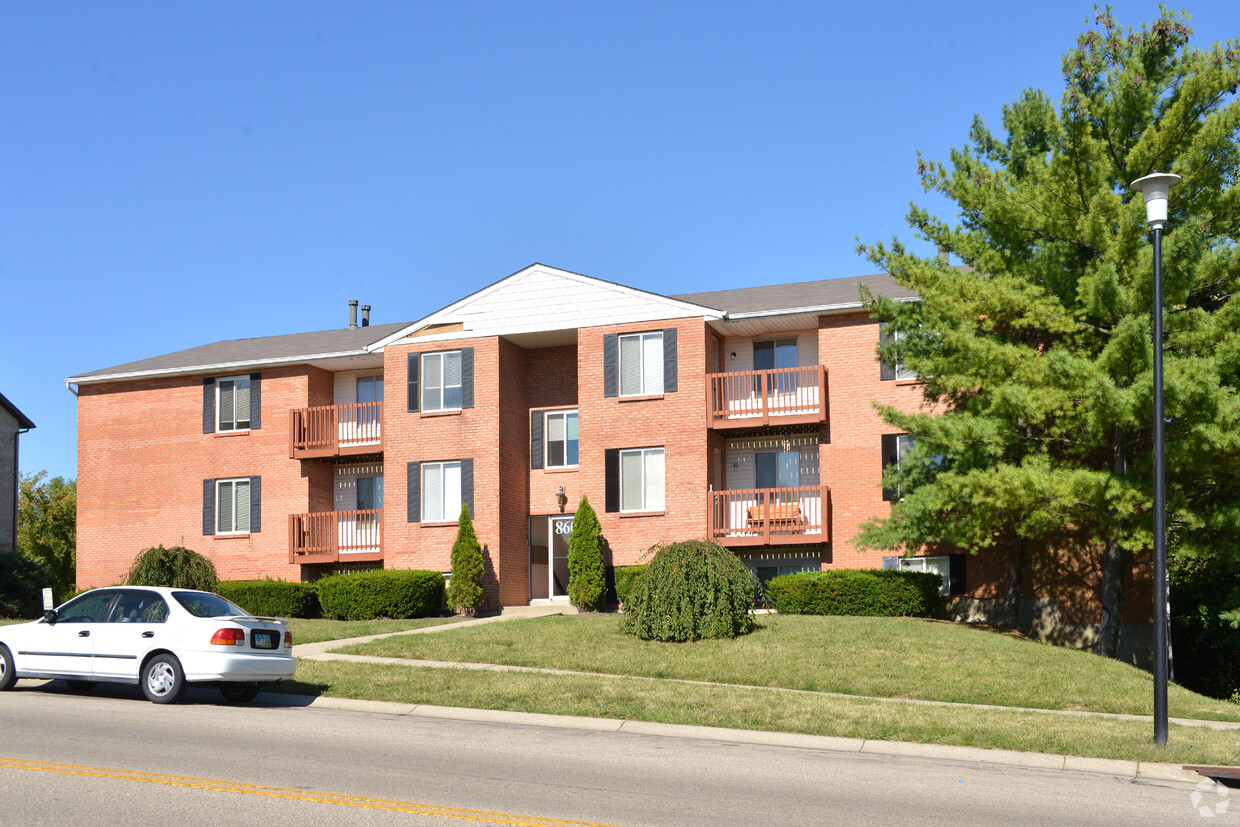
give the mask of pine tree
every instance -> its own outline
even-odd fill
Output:
[[[482,604],[484,564],[481,547],[474,530],[468,506],[463,503],[458,523],[458,533],[451,551],[451,576],[448,589],[448,604],[453,610],[472,617]]]
[[[920,161],[923,185],[956,204],[961,222],[955,226],[914,205],[907,218],[918,235],[957,255],[967,268],[915,255],[897,241],[860,248],[922,300],[904,304],[869,295],[866,303],[876,318],[904,334],[881,345],[880,354],[915,370],[936,413],[880,409],[885,420],[915,437],[915,448],[883,481],[902,493],[889,516],[869,522],[858,541],[866,547],[914,550],[928,543],[953,543],[970,552],[1000,544],[1010,546],[1011,621],[1032,542],[1070,542],[1101,568],[1101,632],[1095,652],[1113,657],[1117,647],[1123,569],[1133,560],[1149,560],[1152,543],[1152,251],[1142,198],[1128,184],[1152,171],[1179,173],[1184,181],[1172,191],[1163,245],[1169,551],[1174,555],[1236,555],[1240,536],[1240,264],[1235,245],[1240,232],[1239,47],[1235,41],[1203,51],[1190,48],[1186,19],[1168,11],[1138,31],[1119,26],[1107,10],[1062,61],[1067,86],[1057,108],[1041,91],[1030,90],[1002,111],[1005,136],[995,136],[975,117],[966,148],[952,152],[949,164]]]
[[[606,594],[606,585],[600,523],[587,497],[583,495],[575,513],[572,530],[568,542],[568,562],[569,572],[568,595],[571,602],[581,611],[593,611],[599,608]]]

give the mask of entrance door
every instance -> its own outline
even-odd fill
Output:
[[[779,452],[760,452],[755,455],[756,477],[756,486],[760,489],[774,489],[797,488],[800,484],[800,470],[799,465],[800,453],[796,451],[781,451]],[[791,503],[796,494],[790,493],[786,495],[776,492],[777,501],[782,501],[780,497],[786,496]]]
[[[568,539],[572,530],[573,516],[555,516],[551,517],[531,517],[530,536],[530,600],[551,599],[567,599],[568,575]]]

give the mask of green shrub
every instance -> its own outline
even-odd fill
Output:
[[[1222,699],[1231,699],[1240,695],[1240,629],[1233,625],[1234,608],[1240,600],[1240,562],[1223,557],[1193,559],[1177,555],[1170,561],[1169,572],[1170,594],[1170,636],[1174,649],[1174,667],[1176,683],[1203,694]]]
[[[627,604],[630,596],[638,581],[647,571],[649,565],[641,564],[640,565],[620,566],[615,567],[614,572],[615,589],[618,601],[622,605]]]
[[[242,581],[220,581],[216,589],[217,593],[235,603],[254,615],[287,618],[318,618],[321,613],[317,591],[312,583],[292,582],[271,579]]]
[[[126,585],[159,586],[214,591],[219,581],[215,567],[206,557],[187,548],[179,547],[166,548],[161,546],[147,549],[136,558],[127,575]]]
[[[339,620],[402,619],[439,615],[444,599],[444,580],[440,572],[413,570],[381,570],[350,574],[332,575],[316,581],[315,586],[324,616]]]
[[[484,564],[481,548],[474,529],[468,506],[463,503],[458,523],[458,534],[451,551],[451,577],[448,589],[448,605],[455,611],[468,616],[473,616],[483,601],[482,581],[484,572]]]
[[[606,594],[606,583],[604,561],[600,535],[601,529],[597,516],[584,494],[574,515],[573,528],[568,541],[568,564],[569,572],[568,595],[571,603],[581,611],[593,611],[599,608]]]
[[[52,577],[41,563],[18,552],[0,554],[0,617],[32,619],[42,615],[42,588],[53,587]],[[58,598],[57,603],[64,601]]]
[[[862,570],[841,569],[836,570],[783,575],[772,579],[766,583],[767,598],[778,612],[792,614],[874,616],[928,616],[939,602],[940,576],[932,573],[880,570]]]
[[[693,540],[653,547],[653,557],[644,576],[638,577],[635,589],[629,594],[621,624],[621,629],[642,639],[666,641],[689,641],[714,638],[731,638],[750,632],[754,627],[753,608],[756,580],[735,554],[709,540]]]

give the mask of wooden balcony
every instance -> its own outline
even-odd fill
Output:
[[[827,372],[825,366],[814,365],[784,369],[708,374],[708,426],[717,429],[752,428],[779,425],[826,423],[828,419],[827,400]]]
[[[295,409],[290,412],[290,458],[301,459],[376,453],[382,451],[381,414],[382,402],[374,402]]]
[[[289,515],[289,562],[303,564],[348,561],[374,561],[383,559],[382,515],[384,511],[380,510],[339,511]]]
[[[830,489],[825,485],[787,488],[709,491],[708,536],[725,547],[800,545],[830,542]]]

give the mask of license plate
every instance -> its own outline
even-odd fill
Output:
[[[264,649],[268,650],[277,648],[279,638],[277,633],[269,631],[253,631],[251,637],[251,644],[254,649]]]

